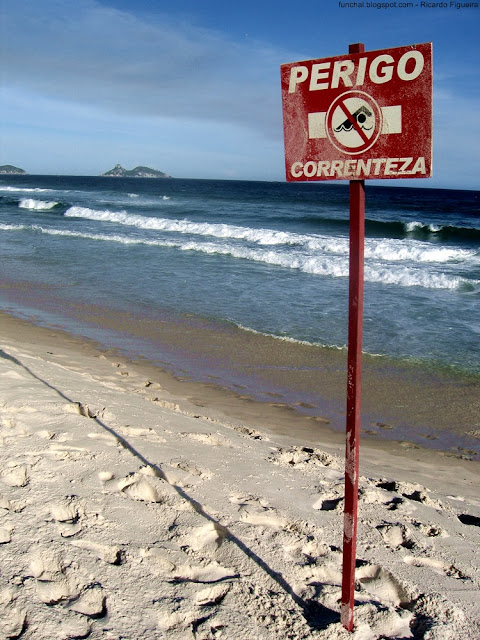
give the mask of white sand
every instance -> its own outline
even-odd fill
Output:
[[[72,638],[139,639],[338,639],[420,638],[440,640],[480,639],[480,497],[474,464],[430,454],[419,464],[414,458],[362,447],[355,630],[347,634],[338,620],[342,560],[343,502],[342,451],[322,442],[315,448],[267,432],[261,423],[241,426],[222,417],[198,418],[198,408],[150,383],[135,370],[91,351],[22,341],[10,334],[0,336],[0,638],[47,640]]]

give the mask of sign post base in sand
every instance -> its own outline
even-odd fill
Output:
[[[281,66],[286,178],[289,182],[305,181],[350,180],[350,225],[349,314],[344,525],[341,621],[346,630],[353,630],[353,618],[356,553],[359,459],[361,371],[363,311],[365,205],[364,179],[429,178],[432,172],[432,44],[426,43],[366,52],[363,43],[350,44],[348,55],[285,64]]]

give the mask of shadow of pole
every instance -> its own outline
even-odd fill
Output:
[[[120,445],[145,465],[152,469],[157,476],[172,486],[182,499],[188,502],[197,513],[206,520],[222,528],[226,533],[228,539],[236,545],[239,549],[284,590],[301,609],[304,619],[312,629],[326,629],[329,625],[340,621],[340,613],[333,610],[312,599],[305,600],[297,595],[281,573],[275,571],[268,564],[233,533],[204,510],[203,506],[186,492],[183,488],[168,482],[167,477],[159,466],[151,462],[140,452],[136,449],[122,436],[106,424],[97,416],[93,414],[81,403],[73,400],[57,388],[40,377],[15,357],[0,349],[0,357],[11,362],[25,370],[29,375],[55,392],[64,400],[78,407],[80,414],[94,421],[104,430],[114,436]]]

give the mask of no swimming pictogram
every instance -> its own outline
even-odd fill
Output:
[[[382,112],[376,102],[366,93],[358,91],[350,91],[338,96],[331,104],[326,117],[326,133],[332,144],[341,151],[348,154],[359,154],[369,149],[376,141],[382,128]]]

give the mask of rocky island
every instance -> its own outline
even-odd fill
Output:
[[[163,172],[144,166],[138,166],[131,170],[124,169],[120,164],[116,164],[114,168],[100,175],[106,177],[115,177],[154,178],[169,178],[172,177]]]
[[[20,168],[16,167],[12,165],[3,165],[1,166],[0,167],[0,174],[13,175],[27,175],[26,171]]]

